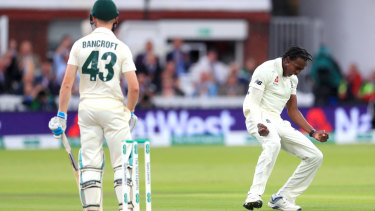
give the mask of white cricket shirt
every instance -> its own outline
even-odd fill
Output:
[[[81,102],[86,99],[92,99],[96,107],[108,107],[102,103],[104,98],[111,102],[121,102],[123,105],[124,97],[120,85],[121,74],[130,71],[135,71],[136,69],[130,50],[127,45],[118,39],[110,29],[100,27],[95,29],[93,32],[75,42],[71,50],[68,64],[78,66],[78,68],[80,79],[79,89]]]
[[[265,112],[272,115],[279,117],[287,102],[292,94],[296,95],[296,88],[298,83],[298,79],[296,75],[288,77],[283,76],[282,62],[282,58],[278,58],[276,59],[267,61],[262,64],[256,68],[253,75],[249,86],[263,91],[263,95],[261,100],[260,105],[261,112]],[[250,110],[249,95],[252,93],[248,93],[245,99],[243,106],[244,114],[247,114],[246,110]]]

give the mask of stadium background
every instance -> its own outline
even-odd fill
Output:
[[[371,57],[371,50],[375,44],[373,40],[368,38],[375,33],[366,23],[374,15],[366,8],[371,8],[373,1],[364,1],[359,4],[349,1],[331,1],[327,3],[323,1],[288,1],[238,0],[233,4],[222,0],[210,1],[149,1],[138,0],[134,1],[116,1],[120,11],[120,26],[116,34],[131,47],[134,56],[141,54],[147,41],[152,42],[155,55],[159,58],[161,67],[167,63],[166,55],[173,47],[172,43],[175,38],[183,39],[183,49],[190,53],[192,64],[196,63],[213,47],[217,52],[218,60],[229,67],[234,64],[240,69],[250,57],[257,65],[268,59],[280,56],[285,49],[292,45],[301,45],[315,56],[322,45],[330,49],[332,56],[341,68],[342,76],[349,74],[351,64],[356,64],[363,83],[370,86],[369,96],[365,99],[355,99],[351,102],[340,103],[338,98],[323,105],[314,103],[313,82],[309,74],[311,63],[299,78],[298,103],[309,122],[319,129],[325,129],[332,133],[331,141],[337,143],[374,142],[372,130],[372,102],[374,61]],[[165,97],[162,92],[153,94],[150,100],[152,106],[138,106],[137,111],[140,121],[134,134],[135,138],[151,138],[154,146],[168,146],[172,144],[213,144],[240,145],[256,143],[246,132],[241,113],[243,94],[225,95],[200,96],[194,95],[194,84],[187,82],[186,77],[180,77],[180,88],[185,94]],[[1,1],[0,47],[2,56],[9,50],[9,41],[14,40],[19,44],[26,39],[33,45],[33,53],[39,57],[41,61],[51,60],[63,37],[68,36],[74,41],[91,30],[87,18],[92,1],[50,1],[40,0],[31,2],[18,0],[19,1]],[[51,147],[56,142],[49,134],[46,124],[55,107],[34,108],[25,102],[26,94],[22,92],[11,92],[3,91],[0,97],[0,147],[7,148]],[[69,110],[68,135],[72,138],[79,138],[79,130],[76,123],[76,114],[79,98],[77,94],[72,97]],[[57,103],[57,96],[50,93],[53,103]]]
[[[375,137],[373,127],[373,102],[375,78],[373,72],[375,66],[372,51],[375,47],[375,28],[371,27],[375,16],[373,10],[375,3],[371,0],[354,1],[350,0],[282,0],[130,0],[114,0],[120,11],[120,26],[116,33],[118,37],[129,45],[135,57],[144,52],[146,42],[151,41],[164,72],[168,62],[166,54],[172,49],[175,38],[183,39],[183,50],[189,52],[192,65],[204,57],[210,49],[215,49],[220,63],[237,73],[235,82],[229,90],[237,90],[236,85],[243,85],[242,89],[234,94],[222,93],[200,95],[195,93],[195,85],[185,76],[171,78],[180,81],[180,88],[184,95],[175,92],[171,95],[152,89],[148,99],[143,95],[136,110],[140,120],[133,134],[134,138],[149,138],[152,144],[151,157],[153,201],[153,209],[162,211],[207,210],[240,210],[251,182],[251,177],[261,149],[257,142],[247,134],[242,113],[242,104],[247,84],[246,64],[249,59],[252,65],[280,56],[290,45],[300,45],[314,55],[314,60],[299,77],[298,102],[301,111],[309,122],[317,129],[326,129],[330,134],[329,142],[321,144],[313,141],[324,154],[324,162],[311,186],[296,202],[306,210],[374,210],[375,193],[374,166],[373,160]],[[58,97],[54,89],[46,90],[39,95],[34,93],[40,86],[38,76],[33,75],[35,80],[25,77],[23,68],[16,68],[20,74],[14,81],[14,86],[7,87],[9,69],[8,56],[15,58],[20,52],[22,43],[26,41],[33,46],[32,54],[40,59],[54,80],[60,72],[53,66],[54,58],[66,35],[73,41],[91,31],[88,21],[89,12],[94,0],[0,0],[0,210],[81,210],[79,199],[66,154],[60,141],[53,138],[47,126],[49,119],[56,114],[56,104]],[[317,102],[316,82],[313,73],[322,44],[329,49],[330,55],[340,68],[341,75],[340,88],[324,102]],[[282,151],[263,195],[265,202],[284,183],[300,161]],[[80,98],[75,91],[69,106],[67,133],[76,156],[79,149],[79,129],[77,123],[77,108]],[[113,173],[111,166],[106,164],[103,185],[105,210],[117,210],[117,204],[113,190]],[[104,148],[107,163],[109,159],[108,149]],[[33,89],[23,89],[27,82]],[[142,84],[146,90],[150,84]],[[286,118],[285,110],[282,116]]]

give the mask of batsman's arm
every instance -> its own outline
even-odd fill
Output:
[[[130,110],[131,114],[130,120],[129,122],[130,132],[132,132],[135,128],[137,121],[138,118],[137,117],[134,113],[135,107],[137,103],[139,95],[139,86],[136,74],[135,75],[135,71],[124,72],[125,78],[125,79],[128,85],[127,102],[126,107]]]
[[[132,112],[133,112],[137,103],[139,95],[139,86],[137,78],[135,71],[129,71],[124,73],[125,79],[128,85],[127,102],[126,107]]]
[[[59,111],[66,113],[67,113],[69,101],[71,96],[71,91],[76,77],[77,71],[77,66],[69,64],[68,63],[66,70],[62,84],[60,89],[59,102]]]

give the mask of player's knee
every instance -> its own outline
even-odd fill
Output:
[[[280,141],[269,141],[265,143],[264,146],[265,149],[271,151],[269,152],[275,153],[279,152],[281,148],[281,144]]]
[[[281,146],[280,142],[270,142],[263,144],[263,150],[262,154],[267,155],[263,157],[265,158],[267,163],[271,163],[275,160],[278,155],[281,148]]]
[[[319,163],[322,163],[323,159],[323,155],[321,151],[318,151],[317,155],[316,153],[316,158]]]
[[[321,162],[322,164],[323,159],[323,155],[321,151],[317,150],[309,159],[310,161],[316,165],[320,166]]]

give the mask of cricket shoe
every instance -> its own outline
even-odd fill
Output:
[[[249,210],[253,210],[253,208],[261,208],[263,203],[260,195],[249,193],[246,199],[244,205],[243,203],[243,207],[244,207]]]
[[[271,198],[270,202],[268,202],[268,206],[274,209],[276,209],[286,211],[300,211],[302,210],[301,207],[290,202],[282,196],[278,194],[273,194]]]

